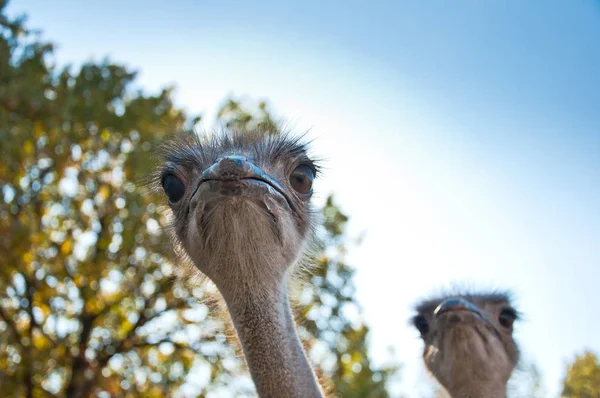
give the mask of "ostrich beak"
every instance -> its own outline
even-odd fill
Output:
[[[239,192],[242,185],[261,185],[270,188],[269,191],[274,191],[283,198],[289,207],[294,210],[296,209],[294,203],[284,189],[275,179],[270,176],[246,157],[241,155],[228,155],[220,158],[211,166],[203,172],[198,183],[197,192],[204,184],[213,185],[217,185],[220,191],[226,190],[232,192]]]

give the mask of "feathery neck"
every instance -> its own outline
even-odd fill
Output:
[[[276,286],[262,286],[262,289],[246,287],[243,294],[228,297],[224,295],[229,311],[242,346],[248,366],[258,394],[262,398],[271,397],[294,398],[322,398],[323,395],[298,337],[288,298],[286,279]]]
[[[452,398],[506,398],[506,384],[497,383],[491,383],[479,384],[476,382],[471,382],[470,385],[462,386],[458,388],[448,389],[448,392]]]

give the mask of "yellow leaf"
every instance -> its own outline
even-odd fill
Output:
[[[30,155],[32,153],[33,149],[33,144],[31,141],[27,140],[24,144],[23,148],[26,155]]]
[[[33,257],[32,253],[28,252],[27,252],[25,253],[24,253],[22,258],[24,263],[28,264],[32,261]]]
[[[72,246],[72,244],[70,240],[65,240],[62,244],[60,248],[60,250],[63,255],[67,255],[71,252]]]
[[[34,131],[35,137],[39,137],[43,135],[45,130],[43,125],[39,122],[36,122],[35,124]]]
[[[50,344],[46,337],[44,336],[36,330],[34,330],[33,343],[34,347],[39,350],[43,350],[47,349],[50,345]]]
[[[110,193],[109,188],[109,187],[105,185],[103,185],[99,188],[98,193],[98,195],[102,198],[106,200],[109,196]]]

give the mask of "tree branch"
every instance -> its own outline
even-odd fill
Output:
[[[72,362],[70,380],[64,396],[68,398],[80,396],[78,387],[83,381],[84,372],[87,366],[87,362],[85,356],[85,349],[86,351],[89,337],[93,329],[93,325],[96,315],[93,315],[82,313],[80,320],[82,326],[82,330],[79,336],[78,343],[78,348],[79,350],[77,355]]]
[[[189,350],[199,355],[202,355],[202,352],[198,349],[191,346],[180,343],[174,342],[171,338],[166,337],[154,343],[150,343],[146,341],[144,342],[134,343],[131,348],[141,348],[148,347],[157,346],[163,343],[169,343],[173,345],[176,349],[180,349]]]
[[[45,337],[50,343],[53,347],[57,347],[57,342],[49,335],[43,330],[43,325],[39,324],[33,317],[31,321],[34,328],[39,331],[41,335]]]
[[[33,392],[34,388],[33,381],[33,368],[34,356],[32,346],[33,348],[33,327],[34,323],[33,308],[33,288],[31,285],[28,277],[24,274],[25,286],[25,293],[27,301],[27,312],[30,320],[27,332],[29,343],[28,345],[24,347],[24,355],[27,359],[25,363],[26,368],[24,374],[24,381],[26,392],[26,398],[33,398]]]
[[[65,397],[69,398],[81,396],[82,389],[87,386],[84,373],[88,366],[88,363],[85,357],[85,352],[87,348],[88,340],[93,329],[93,325],[99,314],[89,314],[85,312],[85,305],[88,300],[88,293],[89,289],[84,285],[81,286],[75,282],[75,276],[70,273],[66,264],[64,265],[65,271],[78,289],[83,303],[83,309],[80,318],[82,329],[78,341],[78,352],[71,364],[71,374],[68,386],[65,392]],[[108,231],[106,224],[108,218],[105,214],[98,218],[101,225],[101,229],[98,235],[99,240],[102,234]],[[95,265],[101,255],[97,247],[90,262]]]
[[[126,337],[121,340],[116,346],[114,352],[111,354],[106,354],[96,362],[95,366],[97,370],[101,370],[108,362],[112,357],[118,353],[121,353],[126,345],[126,342],[130,341],[137,329],[154,317],[147,318],[143,313],[151,306],[151,302],[155,300],[160,291],[157,291],[146,300],[145,299],[143,308],[140,310],[138,320],[127,333]],[[71,390],[74,395],[66,395],[66,397],[75,397],[84,396],[88,394],[96,378],[91,379],[83,380],[83,384],[79,388]],[[97,371],[96,376],[101,372]]]
[[[12,321],[6,314],[3,309],[1,305],[0,308],[0,317],[7,323],[8,327],[14,334],[16,338],[17,343],[22,347],[20,340],[21,335],[20,334],[17,329],[15,325]]]

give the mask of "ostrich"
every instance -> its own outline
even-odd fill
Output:
[[[310,203],[313,181],[317,173],[317,165],[307,154],[307,145],[299,138],[289,134],[269,135],[254,131],[238,132],[229,131],[209,137],[187,136],[163,144],[161,155],[162,163],[154,179],[164,192],[170,208],[174,243],[193,264],[214,283],[222,296],[232,320],[259,397],[313,398],[323,394],[297,335],[288,297],[290,277],[309,246],[314,228],[314,215]]]
[[[518,361],[519,354],[517,346],[513,338],[513,324],[517,317],[517,311],[513,308],[508,293],[491,292],[451,295],[425,300],[416,306],[416,314],[412,319],[413,325],[418,329],[425,344],[423,354],[425,365],[437,380],[453,398],[505,398],[507,382]]]

